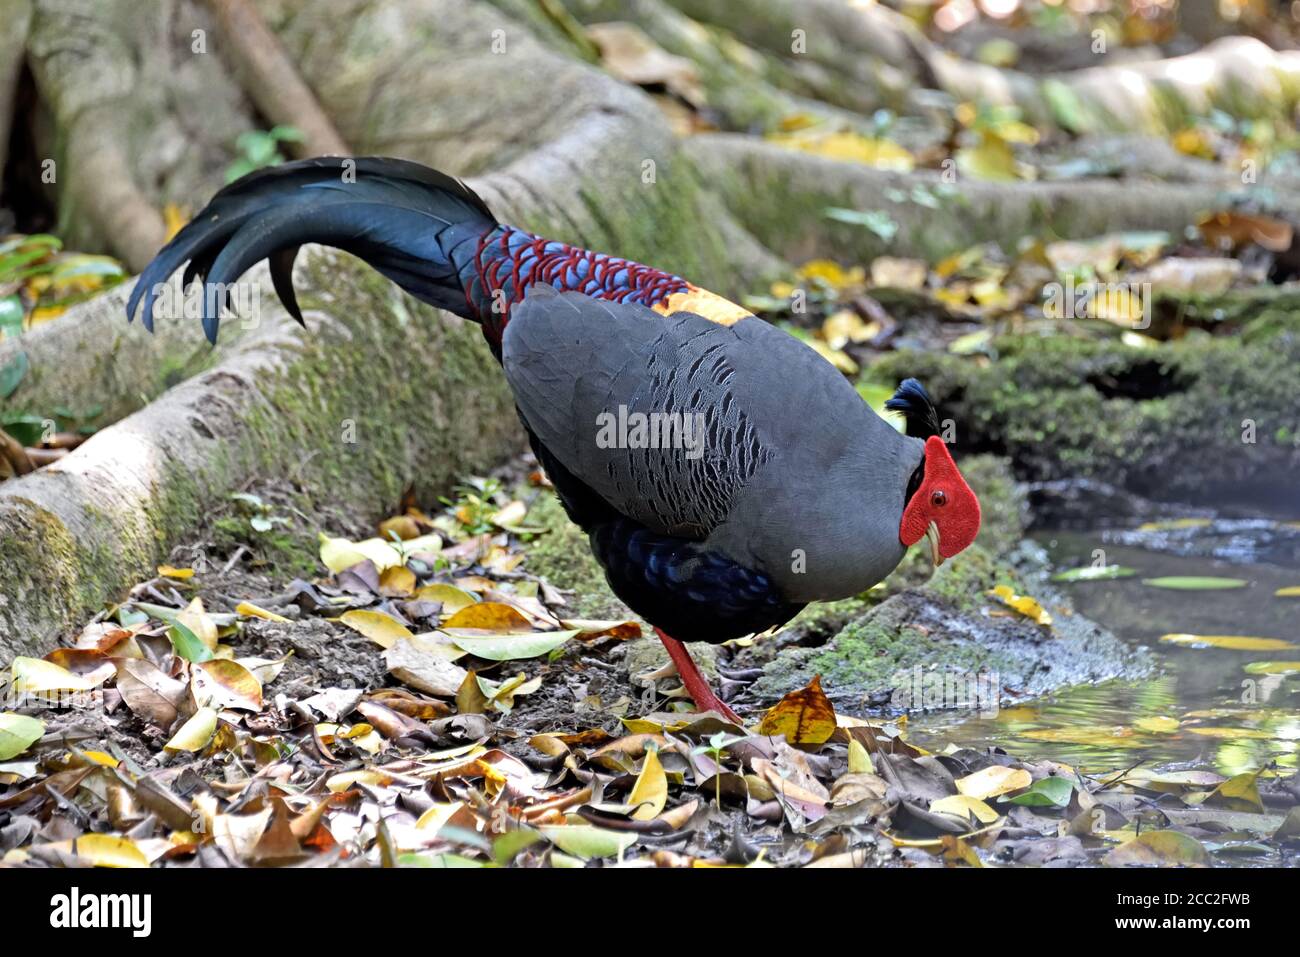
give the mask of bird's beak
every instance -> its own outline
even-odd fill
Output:
[[[931,521],[928,526],[926,532],[926,538],[929,544],[933,564],[936,568],[944,563],[944,559],[940,553],[940,534],[936,521]]]

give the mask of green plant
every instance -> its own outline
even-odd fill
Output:
[[[236,147],[241,155],[225,170],[225,181],[230,183],[255,170],[283,163],[286,158],[280,151],[279,144],[287,142],[301,142],[304,138],[302,132],[293,126],[278,125],[268,131],[256,130],[243,132],[236,140]]]
[[[721,810],[721,781],[725,749],[731,745],[743,740],[743,736],[728,735],[725,731],[721,731],[707,739],[709,743],[700,745],[692,750],[692,754],[706,754],[716,763],[718,769],[714,776],[715,782],[715,800],[717,807]]]
[[[491,477],[482,479],[471,479],[470,483],[457,486],[455,490],[457,496],[454,500],[446,497],[440,497],[439,501],[453,510],[454,516],[467,534],[475,535],[490,532],[494,527],[490,519],[498,508],[495,499],[502,489],[500,481]]]

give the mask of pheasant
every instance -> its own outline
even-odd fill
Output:
[[[126,306],[131,320],[143,302],[143,324],[152,332],[154,303],[166,279],[185,262],[184,282],[204,281],[203,331],[214,344],[226,291],[249,267],[266,258],[275,290],[290,315],[303,324],[291,277],[296,253],[305,242],[329,245],[357,256],[417,298],[479,324],[513,394],[523,427],[568,516],[583,529],[615,595],[654,627],[698,709],[741,720],[714,692],[681,642],[721,642],[783,625],[808,603],[856,596],[888,575],[910,547],[926,537],[935,565],[967,548],[980,528],[980,504],[947,451],[931,399],[916,379],[906,379],[886,405],[907,421],[904,435],[874,413],[842,375],[808,346],[729,301],[666,271],[544,238],[499,222],[479,196],[454,177],[398,158],[327,158],[297,161],[249,174],[222,189],[159,253],[142,274]]]

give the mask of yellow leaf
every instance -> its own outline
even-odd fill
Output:
[[[1049,626],[1053,623],[1051,615],[1033,598],[1016,594],[1010,586],[998,585],[988,593],[999,599],[1004,604],[1026,617],[1043,626]]]
[[[1236,775],[1221,783],[1206,799],[1204,803],[1213,806],[1218,806],[1240,811],[1264,813],[1265,809],[1257,787],[1258,772],[1249,772]]]
[[[126,838],[104,834],[90,833],[65,842],[59,842],[52,846],[74,855],[91,866],[115,868],[146,868],[150,865],[147,857],[134,842]]]
[[[1286,587],[1280,588],[1274,592],[1275,597],[1300,597],[1300,586],[1290,586]]]
[[[772,708],[764,716],[758,730],[758,734],[772,736],[783,735],[789,744],[821,744],[829,739],[837,727],[834,709],[821,688],[819,676],[815,676],[807,687],[787,694]]]
[[[1032,786],[1032,775],[1024,769],[992,765],[979,771],[956,780],[956,785],[960,794],[979,799],[984,799],[1005,794]]]
[[[466,630],[478,631],[495,634],[514,633],[526,633],[534,630],[530,622],[516,608],[503,603],[485,601],[466,606],[444,621],[443,628],[448,631],[460,632]]]
[[[182,568],[165,565],[160,565],[157,569],[158,575],[181,580],[191,579],[195,573],[193,568]]]
[[[422,586],[415,594],[415,599],[441,602],[443,615],[452,615],[464,608],[476,603],[478,599],[469,592],[449,584],[439,583]]]
[[[628,799],[628,804],[636,806],[631,815],[634,819],[646,821],[651,820],[658,816],[666,804],[668,793],[666,776],[655,749],[649,749],[646,754],[642,769]]]
[[[213,659],[193,666],[191,677],[192,694],[196,702],[209,707],[260,711],[262,706],[262,686],[250,670],[238,662],[230,659]]]
[[[218,720],[218,712],[215,708],[205,707],[200,709],[178,729],[176,733],[164,746],[166,750],[175,751],[197,752],[203,749],[212,739],[216,731]]]
[[[1110,851],[1104,860],[1106,866],[1180,865],[1207,866],[1210,862],[1208,853],[1200,843],[1191,837],[1172,830],[1148,831]]]
[[[380,575],[379,584],[381,593],[388,597],[408,597],[414,592],[417,582],[415,574],[405,566],[395,565],[384,570]]]
[[[215,652],[218,644],[218,630],[214,621],[206,612],[201,599],[196,596],[186,608],[177,614],[177,620],[186,627],[211,651]]]
[[[846,270],[834,261],[825,259],[815,259],[804,263],[797,271],[798,278],[806,280],[819,280],[836,290],[863,285],[865,281],[865,270],[859,265]]]
[[[11,667],[12,689],[15,694],[38,694],[59,691],[83,691],[92,689],[94,685],[86,679],[69,671],[63,667],[42,659],[19,656],[14,659]]]
[[[273,622],[288,623],[292,620],[285,617],[261,608],[251,603],[245,601],[238,604],[235,609],[236,614],[246,617],[256,618]]]
[[[391,648],[399,639],[409,639],[414,636],[404,625],[384,613],[367,610],[350,610],[342,615],[339,621],[348,627],[360,633],[385,649]]]
[[[895,142],[886,139],[869,137],[853,131],[824,132],[772,133],[767,139],[781,146],[838,161],[859,163],[876,168],[908,173],[915,167],[915,159],[909,151]]]
[[[23,753],[44,734],[44,723],[36,718],[12,712],[0,712],[0,761],[6,761]]]
[[[165,228],[164,242],[170,241],[189,221],[189,215],[177,204],[168,202],[163,206],[163,217]]]
[[[1180,634],[1165,634],[1159,639],[1164,642],[1182,645],[1211,647],[1231,650],[1254,651],[1289,650],[1296,648],[1296,644],[1280,639],[1246,636]]]
[[[1001,816],[984,801],[967,794],[957,794],[932,801],[929,808],[930,812],[954,815],[967,821],[972,814],[981,824],[990,824]]]
[[[855,738],[851,738],[848,749],[848,769],[850,773],[874,773],[875,769],[869,753],[861,742]]]
[[[1142,730],[1154,733],[1171,733],[1178,730],[1179,726],[1178,720],[1167,716],[1151,716],[1137,719],[1134,723],[1136,727]]]

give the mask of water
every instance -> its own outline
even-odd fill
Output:
[[[1276,589],[1300,585],[1300,524],[1267,520],[1200,523],[1095,533],[1061,532],[1035,535],[1060,569],[1092,564],[1095,549],[1104,549],[1106,563],[1130,566],[1139,573],[1131,578],[1064,585],[1079,612],[1104,625],[1125,640],[1152,648],[1161,666],[1151,679],[1078,686],[982,718],[955,711],[911,716],[908,737],[925,748],[940,749],[948,743],[978,748],[998,746],[1017,756],[1058,760],[1091,772],[1133,767],[1210,768],[1228,776],[1265,767],[1295,768],[1300,747],[1300,674],[1269,674],[1246,666],[1261,662],[1292,662],[1300,670],[1300,598],[1274,597]],[[1243,651],[1173,645],[1159,639],[1169,633],[1254,636],[1287,640],[1297,646],[1289,650]],[[1247,579],[1247,588],[1218,591],[1175,591],[1143,585],[1142,578],[1195,575]]]

